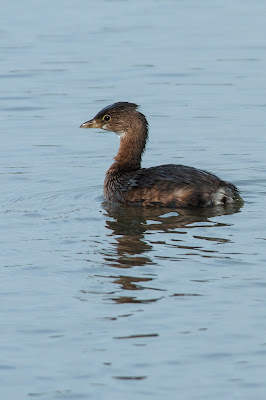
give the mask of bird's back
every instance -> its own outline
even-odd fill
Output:
[[[133,204],[147,206],[182,207],[203,207],[221,204],[231,204],[238,195],[238,190],[233,184],[223,181],[216,176],[208,172],[191,167],[180,165],[169,164],[148,168],[142,168],[132,172],[113,175],[107,174],[105,182],[105,195],[109,200],[127,204]]]

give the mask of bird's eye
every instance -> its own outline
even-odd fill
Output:
[[[105,115],[104,115],[102,119],[107,122],[110,121],[111,117],[107,114]]]

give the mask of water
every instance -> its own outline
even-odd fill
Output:
[[[0,212],[1,276],[0,390],[2,399],[163,399],[265,399],[266,350],[265,193],[265,92],[266,86],[265,3],[257,1],[145,1],[37,1],[9,2],[2,1],[0,38],[1,132],[0,166],[1,182]],[[150,123],[150,139],[143,161],[144,166],[168,163],[182,163],[208,170],[238,185],[245,202],[244,207],[191,212],[168,210],[115,209],[105,203],[102,194],[104,174],[118,148],[118,140],[113,133],[79,130],[79,125],[93,116],[103,107],[116,101],[133,101],[140,104]]]

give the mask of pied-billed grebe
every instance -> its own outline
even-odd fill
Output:
[[[120,138],[120,146],[114,162],[106,173],[104,185],[104,195],[108,201],[118,203],[134,205],[168,207],[201,207],[230,204],[239,199],[238,190],[233,184],[223,181],[216,176],[208,172],[191,167],[180,165],[170,164],[147,168],[141,168],[141,160],[148,136],[148,123],[144,115],[138,111],[138,107],[135,103],[118,102],[104,108],[92,119],[82,124],[80,128],[98,128],[115,132]]]

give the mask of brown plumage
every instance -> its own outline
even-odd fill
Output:
[[[147,168],[141,168],[141,160],[148,136],[148,123],[144,115],[138,111],[138,107],[135,103],[118,102],[104,108],[91,120],[82,124],[80,128],[99,128],[117,133],[120,137],[120,146],[114,162],[106,173],[104,185],[104,195],[108,201],[113,202],[133,205],[171,207],[203,207],[222,204],[226,205],[240,199],[237,188],[231,183],[223,181],[216,176],[208,172],[191,167],[180,165],[170,164]]]

